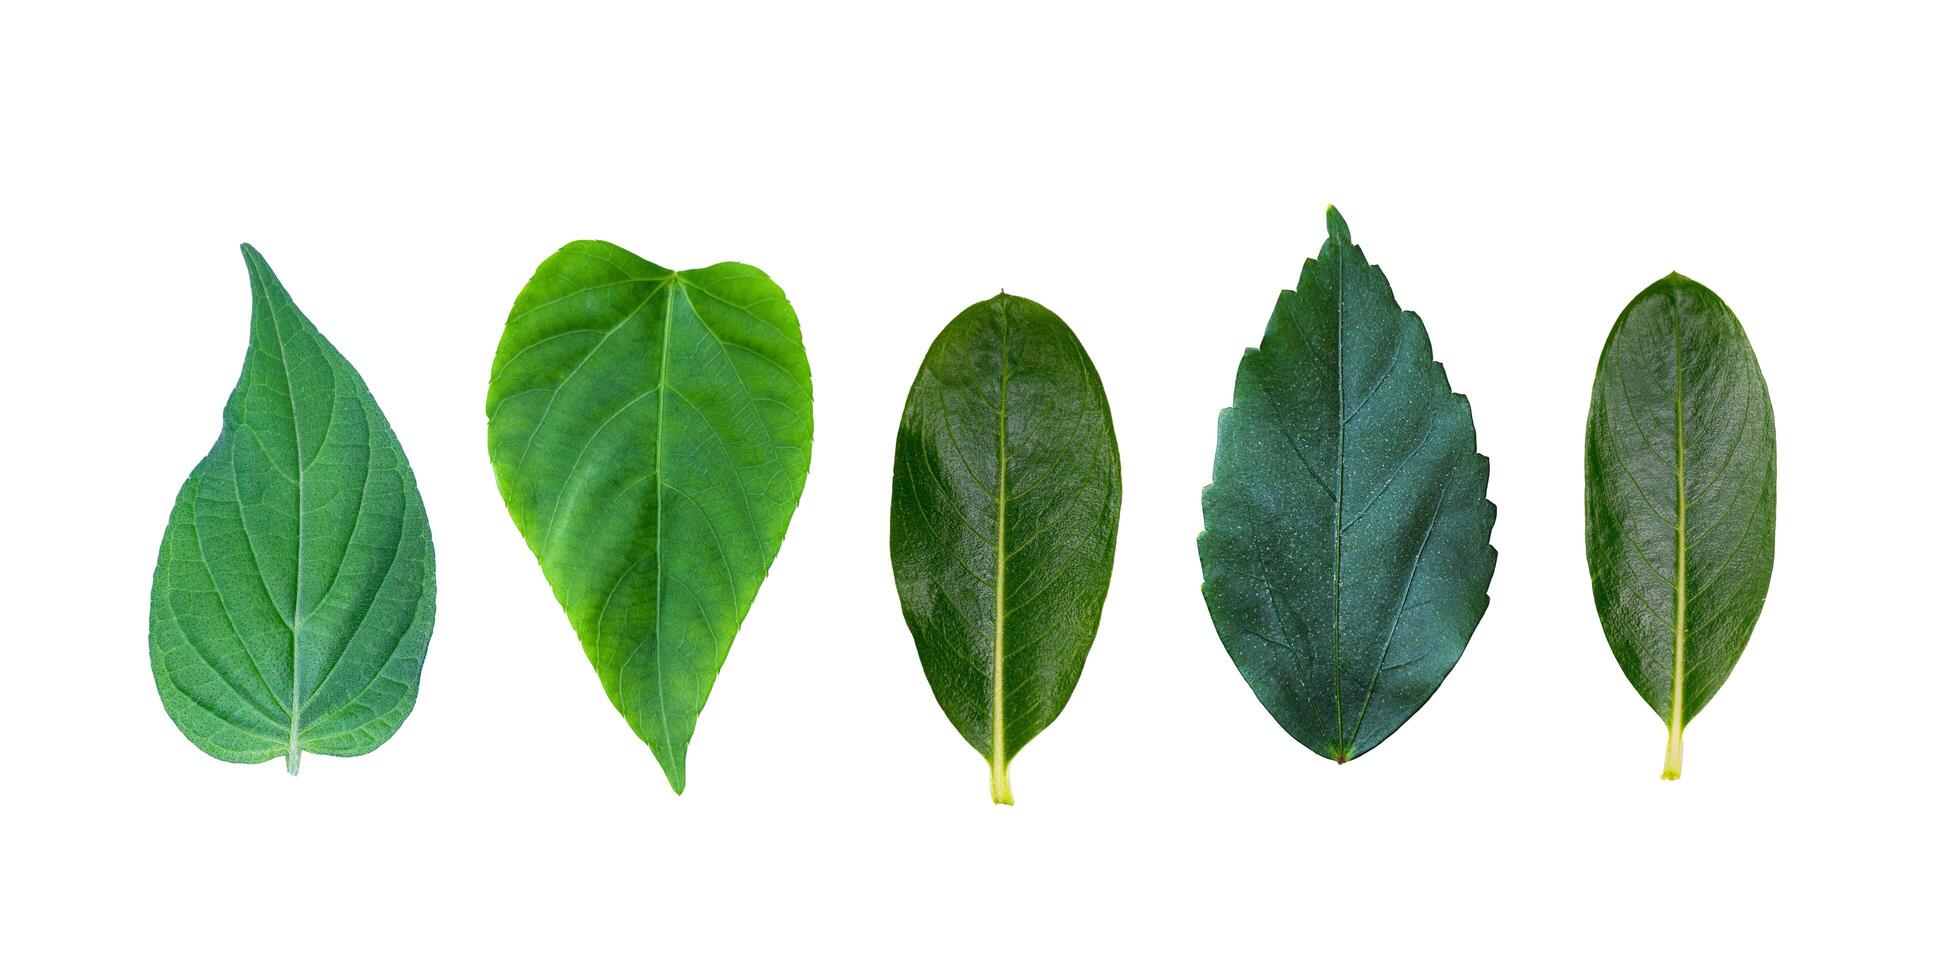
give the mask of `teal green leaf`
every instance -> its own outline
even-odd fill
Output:
[[[1610,647],[1629,681],[1669,728],[1663,779],[1679,778],[1684,728],[1707,704],[1734,669],[1763,607],[1773,566],[1776,492],[1775,422],[1767,387],[1750,343],[1735,315],[1713,291],[1672,273],[1638,294],[1616,321],[1599,359],[1588,418],[1585,457],[1586,542],[1596,607]]]
[[[755,268],[731,262],[691,271],[669,271],[610,243],[580,240],[548,257],[516,299],[496,355],[487,399],[489,453],[506,506],[569,618],[610,700],[659,761],[676,793],[684,790],[686,753],[711,687],[784,537],[808,472],[813,433],[811,376],[796,315],[776,284]]]
[[[303,752],[352,757],[372,751],[392,736],[414,706],[435,612],[434,554],[428,520],[408,462],[381,410],[353,367],[302,314],[258,252],[242,246],[252,285],[251,337],[240,378],[225,408],[220,436],[178,493],[161,548],[152,591],[150,636],[152,668],[164,706],[179,729],[199,748],[221,760],[251,764],[281,757],[296,775]]]
[[[1011,803],[1007,763],[1061,713],[1079,678],[1097,629],[1112,569],[1121,497],[1120,465],[1111,416],[1099,376],[1076,336],[1060,318],[1033,301],[1003,294],[965,309],[934,340],[910,389],[896,439],[890,531],[891,562],[902,608],[934,696],[958,732],[989,762],[994,802]]]
[[[1284,730],[1316,753],[1341,763],[1359,757],[1393,734],[1431,697],[1458,660],[1485,610],[1497,553],[1489,545],[1496,509],[1486,498],[1489,461],[1478,453],[1469,403],[1451,388],[1419,317],[1400,308],[1381,269],[1368,264],[1338,212],[1327,209],[1328,241],[1304,266],[1296,290],[1281,292],[1259,348],[1245,352],[1237,374],[1233,405],[1220,414],[1213,480],[1203,493],[1204,530],[1198,542],[1207,602],[1219,637],[1252,690]]]

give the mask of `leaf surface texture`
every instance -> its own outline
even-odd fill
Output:
[[[1711,290],[1673,273],[1639,293],[1618,318],[1601,353],[1588,417],[1585,457],[1586,543],[1597,610],[1610,646],[1628,680],[1670,729],[1664,778],[1679,777],[1683,728],[1705,707],[1736,665],[1764,605],[1774,558],[1776,463],[1774,417],[1764,377],[1737,317]]]
[[[1120,465],[1111,415],[1098,374],[1075,335],[1059,317],[1032,301],[1004,294],[971,306],[948,324],[930,347],[907,399],[896,442],[891,511],[891,559],[901,604],[934,696],[961,736],[989,762],[995,802],[1012,803],[1006,764],[1059,715],[1078,681],[1098,625],[1112,567],[1121,499]]]
[[[565,610],[610,700],[659,761],[677,793],[685,787],[687,749],[713,682],[784,538],[808,474],[813,432],[812,380],[797,318],[781,290],[758,269],[732,262],[689,271],[670,271],[607,242],[581,241],[567,245],[541,264],[512,307],[494,363],[487,404],[490,458],[508,510]]]
[[[1204,530],[1199,539],[1205,598],[1220,639],[1254,693],[1287,733],[1317,753],[1340,762],[1359,757],[1390,736],[1430,698],[1459,658],[1486,608],[1496,555],[1489,543],[1496,508],[1485,498],[1489,461],[1477,453],[1469,402],[1452,391],[1419,317],[1399,307],[1384,276],[1352,242],[1345,221],[1330,207],[1327,243],[1303,268],[1296,290],[1281,292],[1260,347],[1246,352],[1238,370],[1233,405],[1220,415],[1212,484],[1203,493]]]
[[[180,489],[162,544],[152,592],[151,655],[157,688],[173,721],[195,745],[219,759],[250,764],[283,756],[296,774],[303,752],[349,757],[370,752],[393,735],[414,705],[435,611],[434,553],[428,520],[406,457],[381,410],[353,367],[300,311],[258,252],[243,246],[252,292],[250,339],[241,376],[224,410],[220,436]]]

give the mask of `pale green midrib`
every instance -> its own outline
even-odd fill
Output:
[[[1671,673],[1670,738],[1677,754],[1684,722],[1686,617],[1688,600],[1687,585],[1688,540],[1687,533],[1688,504],[1685,488],[1685,445],[1684,382],[1680,315],[1677,309],[1672,319],[1673,330],[1675,387],[1674,394],[1676,503],[1675,526],[1676,535],[1675,614],[1673,641],[1673,668]]]
[[[301,707],[300,640],[305,618],[302,614],[305,531],[305,461],[294,381],[288,362],[284,335],[272,299],[255,267],[254,277],[266,299],[271,331],[278,346],[281,368],[285,375],[293,426],[295,467],[294,474],[296,501],[295,526],[295,575],[291,630],[291,693],[287,750],[287,769],[290,774],[298,774],[300,762]]]
[[[680,289],[679,275],[676,271],[659,289],[665,288],[668,293],[660,336],[661,352],[656,381],[656,425],[654,441],[655,493],[654,563],[655,569],[655,635],[653,639],[654,687],[659,709],[661,735],[667,757],[673,757],[674,749],[664,682],[663,651],[659,635],[665,624],[664,605],[664,559],[663,555],[664,515],[664,448],[666,443],[665,408],[667,400],[667,378],[670,352],[673,340],[674,300]],[[672,764],[680,765],[681,761],[675,757]]]
[[[1006,605],[1005,601],[1007,560],[1006,533],[1008,495],[1007,471],[1008,463],[1006,410],[1008,393],[1008,321],[1003,310],[1001,336],[999,398],[997,404],[997,507],[994,629],[991,688],[991,766],[997,787],[1003,784],[1006,765],[1005,682],[1004,658]]]

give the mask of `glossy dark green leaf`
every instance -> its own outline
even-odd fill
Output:
[[[933,693],[954,727],[990,764],[994,801],[1011,804],[1007,763],[1059,715],[1076,685],[1098,626],[1112,568],[1121,495],[1120,465],[1112,422],[1098,373],[1072,331],[1054,314],[1032,301],[1004,294],[965,309],[932,343],[908,396],[897,437],[891,511],[891,557],[900,600]]]
[[[1776,463],[1774,417],[1764,378],[1738,319],[1713,291],[1673,273],[1636,295],[1613,327],[1599,361],[1588,418],[1585,459],[1586,541],[1596,606],[1611,649],[1628,679],[1669,728],[1664,778],[1679,778],[1683,728],[1709,701],[1734,669],[1764,604],[1774,558]]]
[[[428,521],[406,457],[382,412],[355,370],[301,313],[259,253],[242,246],[253,288],[250,340],[241,376],[225,408],[220,436],[181,488],[165,534],[153,585],[150,634],[153,672],[163,703],[180,730],[203,751],[226,761],[253,763],[283,757],[294,774],[304,752],[351,757],[372,751],[394,734],[414,705],[435,611],[434,555]]]
[[[1206,599],[1219,637],[1258,698],[1288,733],[1319,754],[1341,763],[1367,752],[1397,730],[1431,697],[1460,656],[1486,608],[1496,555],[1489,543],[1496,508],[1485,498],[1489,461],[1477,453],[1469,402],[1452,391],[1419,317],[1399,307],[1381,270],[1368,264],[1338,212],[1327,210],[1329,240],[1303,270],[1296,290],[1281,292],[1260,347],[1241,359],[1232,406],[1221,413],[1212,484],[1203,491],[1204,531],[1198,539]]]
[[[583,241],[567,245],[542,263],[513,306],[494,363],[487,404],[490,456],[506,506],[567,614],[612,703],[658,759],[676,793],[684,788],[687,749],[709,690],[784,538],[808,471],[814,427],[811,377],[796,316],[781,290],[758,269],[731,262],[691,271],[669,271],[606,242]]]

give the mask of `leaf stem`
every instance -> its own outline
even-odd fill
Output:
[[[996,755],[990,762],[992,798],[994,803],[1004,805],[1013,805],[1013,800],[1009,784],[1006,760]]]
[[[1662,775],[1663,780],[1677,780],[1680,776],[1682,762],[1683,738],[1683,726],[1676,724],[1670,724],[1666,758]]]
[[[286,767],[288,774],[296,777],[299,773],[301,753],[297,745],[292,745],[286,755]]]

